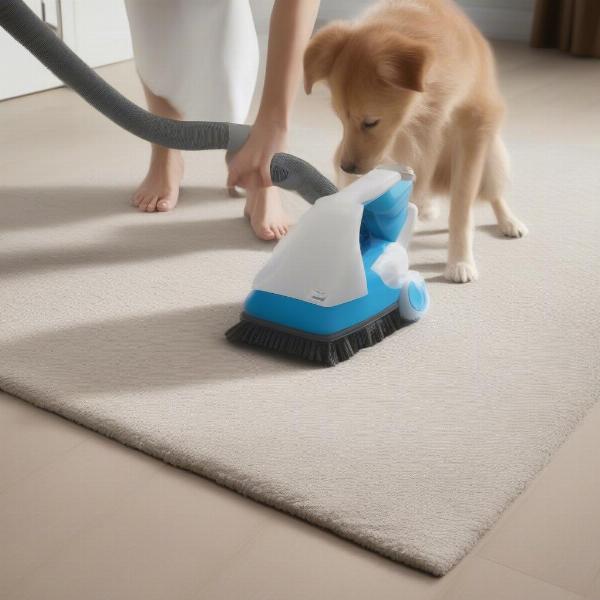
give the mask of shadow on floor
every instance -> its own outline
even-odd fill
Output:
[[[476,227],[476,230],[484,233],[493,238],[503,240],[508,240],[515,239],[506,236],[501,232],[497,224],[488,224],[484,225],[480,225]]]
[[[427,237],[439,235],[446,235],[448,234],[448,230],[446,227],[446,229],[424,230],[417,231],[414,233],[414,237]]]
[[[224,336],[226,330],[238,322],[241,304],[222,304],[119,319],[102,321],[44,332],[2,344],[0,348],[0,362],[2,366],[1,384],[19,396],[19,381],[31,393],[43,394],[47,391],[60,390],[61,396],[72,395],[86,396],[101,393],[113,393],[173,388],[205,382],[224,382],[241,379],[250,379],[276,372],[294,372],[321,368],[308,363],[291,360],[279,355],[260,352],[248,346],[236,345],[227,342]]]
[[[238,250],[271,251],[273,243],[260,241],[252,233],[245,219],[241,218],[200,221],[157,223],[142,223],[138,225],[121,227],[115,230],[115,234],[98,242],[60,248],[42,249],[7,253],[0,256],[0,269],[3,277],[16,277],[25,274],[76,268],[82,268],[98,265],[107,266],[126,263],[151,261],[194,253],[223,250]]]
[[[121,213],[128,213],[135,209],[129,205],[129,198],[133,190],[122,187],[65,187],[61,186],[42,188],[24,187],[20,188],[8,187],[0,188],[0,205],[2,212],[0,223],[0,230],[6,232],[44,228],[49,228],[59,225],[70,224],[109,217]]]
[[[94,266],[148,261],[194,253],[219,250],[239,250],[270,251],[274,244],[258,240],[252,233],[244,217],[206,220],[173,221],[167,214],[139,214],[139,224],[127,225],[111,224],[99,232],[100,239],[92,239],[87,243],[62,247],[55,242],[52,246],[28,249],[21,252],[5,252],[0,258],[0,270],[4,278],[15,277],[24,274]],[[37,190],[36,189],[5,189],[0,192],[0,205],[3,215],[0,221],[0,230],[7,232],[81,223],[85,221],[110,218],[116,215],[129,214],[134,218],[128,222],[135,222],[136,209],[126,204],[126,190],[113,188],[53,188]],[[229,200],[224,191],[211,188],[191,188],[183,193],[181,210],[187,202],[215,201],[222,195],[224,201]],[[108,236],[101,236],[104,230]]]
[[[117,214],[135,214],[138,210],[130,204],[130,198],[134,190],[133,187],[88,186],[60,187],[41,188],[29,187],[0,187],[0,207],[3,215],[0,221],[0,231],[8,232],[65,225],[111,217]],[[228,198],[226,191],[222,188],[183,187],[180,199],[181,206],[192,203]]]

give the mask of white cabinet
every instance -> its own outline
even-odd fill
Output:
[[[2,59],[0,63],[0,99],[26,94],[43,89],[54,87],[61,84],[56,78],[0,27],[0,55]],[[27,0],[25,1],[38,16],[42,17],[42,2],[38,0]]]
[[[127,59],[132,56],[132,51],[126,14],[123,0],[25,0],[31,9],[61,33],[64,40],[84,61],[95,67]],[[45,68],[4,31],[0,28],[0,100],[47,89],[61,85],[60,81]]]

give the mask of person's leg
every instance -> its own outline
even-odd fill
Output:
[[[132,196],[132,202],[140,211],[149,212],[165,212],[171,210],[176,206],[184,169],[184,161],[180,151],[166,148],[154,144],[152,145],[150,162],[146,176]],[[167,100],[155,95],[144,83],[144,89],[149,110],[155,114],[172,119],[180,119],[181,115]]]
[[[177,7],[169,7],[167,0],[125,0],[137,70],[143,86],[148,109],[153,113],[167,118],[183,119],[182,110],[176,107],[177,96],[172,92],[177,89],[177,81],[181,74],[179,67],[180,61],[177,56],[180,25]],[[184,169],[183,155],[180,151],[152,145],[150,160],[146,176],[132,196],[132,203],[143,212],[163,212],[171,210],[176,206]]]
[[[230,120],[238,122],[246,121],[255,89],[259,62],[259,47],[251,10],[248,0],[228,0],[228,8],[226,24],[223,28],[222,49],[225,67],[222,80],[226,91],[225,95],[229,100]],[[282,206],[280,192],[276,187],[246,190],[246,201],[244,212],[258,238],[266,240],[280,239],[288,232],[289,220]]]
[[[244,122],[247,118],[256,84],[259,59],[258,40],[248,0],[126,0],[127,9],[137,69],[145,88],[149,109],[157,114],[174,118],[235,122]],[[134,196],[134,202],[144,210],[168,210],[175,206],[183,170],[181,154],[154,146],[147,176]],[[257,236],[268,240],[282,237],[287,231],[287,218],[283,212],[278,191],[274,188],[248,191],[245,211]]]
[[[243,121],[247,115],[254,90],[258,65],[258,48],[248,0],[125,0],[137,70],[143,85],[149,110],[155,114],[174,119],[217,121]],[[147,175],[133,196],[133,204],[147,212],[172,210],[176,205],[183,173],[183,158],[181,152],[153,145]]]

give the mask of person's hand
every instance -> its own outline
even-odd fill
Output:
[[[272,185],[270,170],[271,161],[274,154],[285,151],[287,139],[287,128],[283,127],[279,123],[259,119],[253,126],[248,139],[242,147],[228,163],[229,173],[227,185],[230,189],[236,186],[252,189],[268,187]]]

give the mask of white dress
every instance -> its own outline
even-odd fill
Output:
[[[258,42],[249,0],[125,0],[138,72],[145,85],[156,95],[166,99],[188,120],[203,120],[226,121],[243,123],[247,118],[256,84],[259,60]]]

